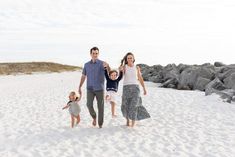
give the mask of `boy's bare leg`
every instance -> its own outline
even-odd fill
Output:
[[[109,95],[106,95],[105,100],[108,101],[109,99]]]
[[[80,122],[80,115],[79,115],[75,118],[77,118],[77,123],[75,124],[79,124]]]
[[[115,111],[115,105],[117,105],[113,102],[109,102],[111,103],[111,110],[113,119],[115,116],[116,118]]]
[[[75,127],[74,126],[74,117],[75,116],[71,115],[71,128]]]

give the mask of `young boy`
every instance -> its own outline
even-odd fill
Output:
[[[108,72],[106,68],[105,69],[105,76],[107,81],[106,85],[106,89],[107,93],[106,92],[106,97],[105,97],[106,99],[111,105],[112,118],[115,118],[116,117],[115,113],[116,97],[117,94],[119,81],[121,80],[123,76],[123,72],[121,68],[119,68],[119,75],[118,77],[118,72],[115,70],[111,70],[108,75]]]

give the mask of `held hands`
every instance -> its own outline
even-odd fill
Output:
[[[79,94],[80,95],[77,100],[78,101],[80,101],[82,96],[83,95]]]
[[[108,68],[109,66],[110,65],[106,62],[103,62],[103,66],[104,68]]]
[[[79,87],[78,92],[80,96],[80,100],[82,96],[82,92],[81,87]]]
[[[123,72],[124,70],[123,66],[121,66],[118,68],[120,69],[118,70]]]

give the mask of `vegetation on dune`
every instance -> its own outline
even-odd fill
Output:
[[[31,74],[35,72],[48,72],[48,73],[52,72],[56,72],[73,71],[79,70],[82,68],[80,67],[68,65],[65,65],[56,63],[48,62],[21,62],[19,63],[0,63],[0,75],[25,74]]]

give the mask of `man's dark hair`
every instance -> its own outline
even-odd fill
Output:
[[[97,50],[99,53],[99,51],[98,47],[94,47],[90,49],[90,55],[92,52],[93,51]]]

